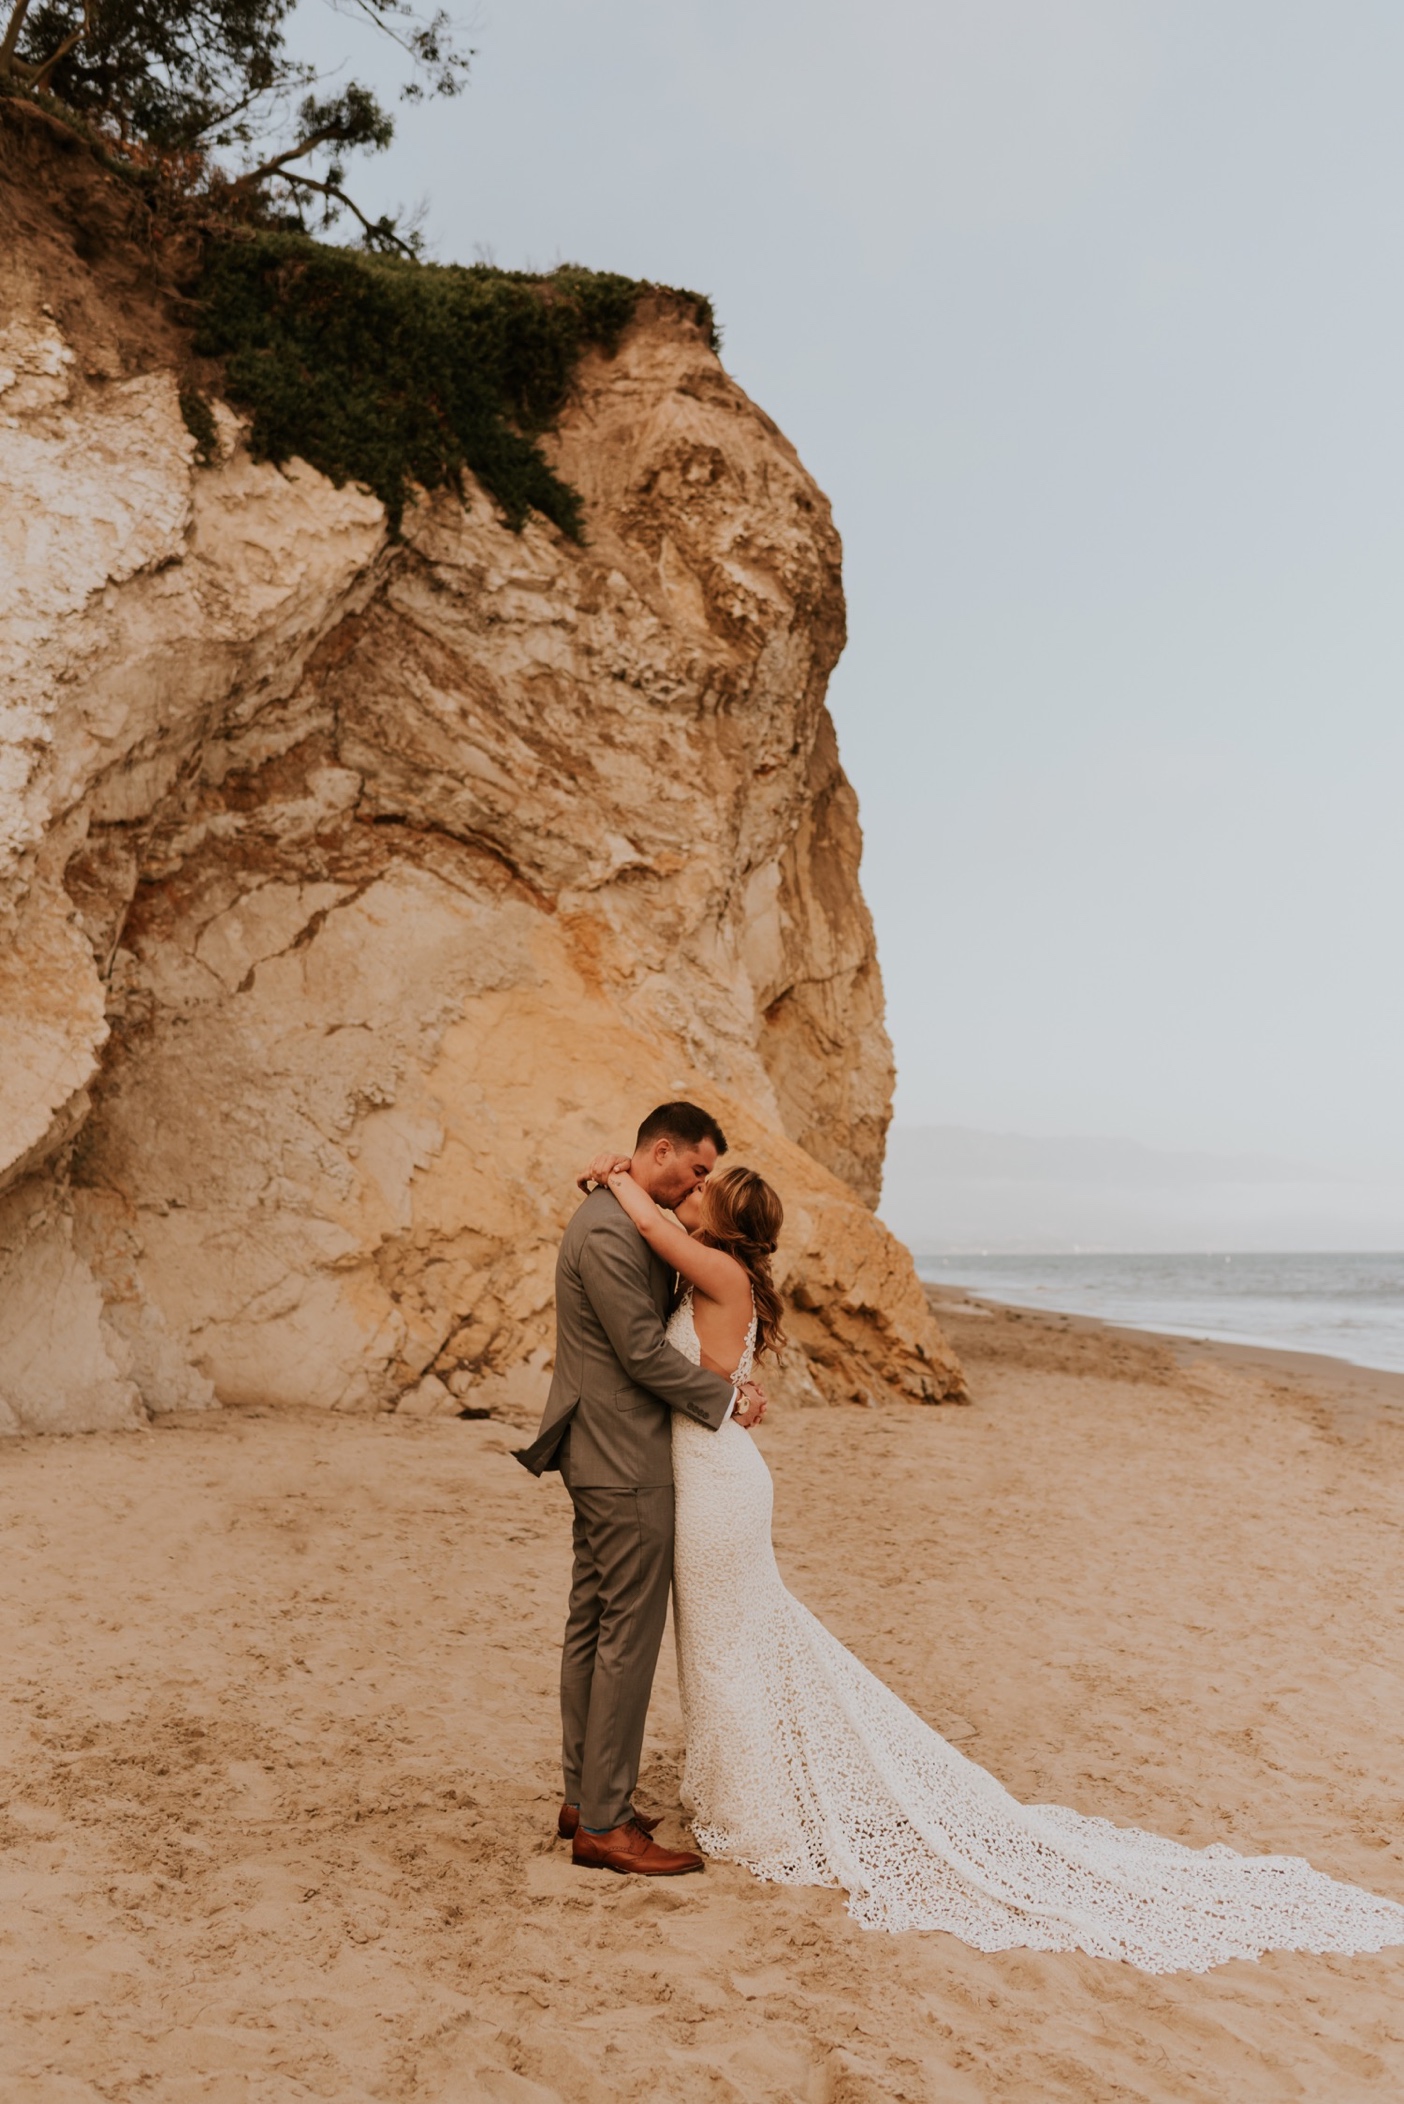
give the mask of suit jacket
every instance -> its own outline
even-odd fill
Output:
[[[569,1431],[565,1473],[572,1487],[648,1487],[672,1484],[671,1411],[679,1410],[716,1430],[722,1424],[734,1389],[731,1381],[691,1363],[663,1339],[672,1276],[606,1188],[589,1193],[573,1216],[561,1243],[556,1272],[557,1349],[553,1377],[537,1440],[515,1455],[534,1475],[561,1466],[560,1448]]]

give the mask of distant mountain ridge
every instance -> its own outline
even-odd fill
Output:
[[[987,1178],[1005,1176],[1021,1180],[1057,1182],[1069,1180],[1118,1186],[1155,1184],[1170,1187],[1225,1183],[1290,1183],[1331,1179],[1319,1169],[1262,1155],[1223,1156],[1201,1151],[1180,1152],[1158,1149],[1127,1139],[1103,1137],[1049,1137],[948,1126],[894,1127],[889,1145],[917,1149],[926,1165],[941,1174]]]
[[[1014,1253],[1100,1249],[1134,1251],[1404,1248],[1404,1179],[1354,1175],[1265,1156],[1162,1150],[1121,1138],[1032,1135],[949,1126],[895,1126],[890,1135],[881,1211],[885,1222],[918,1254],[986,1249]]]

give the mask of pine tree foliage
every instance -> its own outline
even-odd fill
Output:
[[[394,135],[394,121],[372,89],[354,80],[331,95],[319,94],[315,70],[287,50],[287,24],[297,0],[29,0],[9,0],[0,43],[0,91],[29,94],[83,120],[139,167],[161,161],[166,177],[224,216],[266,217],[270,200],[280,197],[299,214],[313,204],[326,224],[348,210],[371,247],[414,249],[393,218],[370,219],[344,190],[346,153],[384,150]],[[343,0],[344,7],[370,21],[398,46],[409,67],[401,98],[454,95],[465,85],[472,53],[460,47],[447,12],[420,15],[410,0]],[[272,142],[273,151],[249,153]]]

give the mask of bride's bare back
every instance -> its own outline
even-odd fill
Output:
[[[701,1364],[729,1379],[734,1377],[744,1350],[752,1318],[749,1282],[741,1265],[728,1256],[725,1260],[740,1274],[747,1298],[741,1306],[716,1301],[693,1285],[693,1320],[701,1352]]]

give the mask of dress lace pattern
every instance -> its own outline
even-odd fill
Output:
[[[1221,1844],[1199,1850],[1056,1805],[1022,1806],[991,1776],[948,1744],[845,1649],[782,1584],[771,1545],[773,1482],[750,1435],[730,1420],[715,1433],[675,1412],[672,1431],[676,1505],[674,1612],[687,1745],[682,1795],[699,1847],[777,1883],[844,1887],[850,1914],[866,1928],[947,1930],[978,1949],[1075,1950],[1128,1962],[1146,1972],[1196,1971],[1270,1950],[1362,1953],[1404,1942],[1404,1907],[1329,1878],[1294,1856],[1246,1857]],[[700,1356],[689,1288],[667,1325],[669,1342],[696,1364]],[[753,1320],[736,1379],[750,1374],[756,1330]]]

